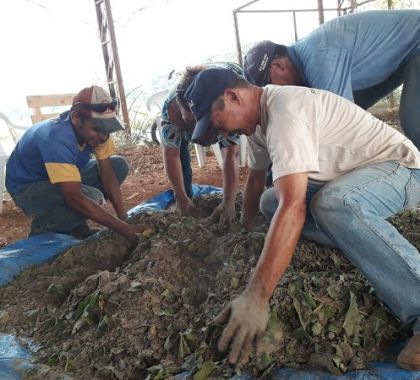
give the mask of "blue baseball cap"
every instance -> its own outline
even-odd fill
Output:
[[[276,44],[268,40],[264,40],[253,46],[247,53],[244,60],[244,71],[246,79],[253,84],[262,87],[269,83],[269,70],[271,61],[278,55],[278,51],[281,50],[284,54],[287,50],[285,46]]]
[[[241,77],[233,71],[225,68],[209,68],[199,73],[187,89],[185,93],[185,97],[193,114],[197,120],[192,136],[191,141],[202,145],[208,145],[217,141],[217,131],[211,127],[211,107],[213,103],[221,94]]]

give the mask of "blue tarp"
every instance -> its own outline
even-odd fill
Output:
[[[0,380],[21,380],[29,373],[33,373],[33,371],[37,369],[41,370],[43,366],[34,364],[31,361],[32,354],[29,350],[22,347],[21,342],[14,336],[10,334],[0,334]],[[57,380],[67,380],[71,379],[67,375],[63,375],[60,377],[56,377]],[[26,342],[30,345],[29,341]]]
[[[133,208],[129,211],[129,215],[136,214],[146,211],[150,211],[163,210],[167,209],[174,201],[174,196],[172,190],[168,190],[153,197],[139,205]],[[193,192],[193,196],[195,197],[207,194],[216,193],[222,192],[222,189],[217,187],[211,186],[198,185],[192,184]]]
[[[270,380],[420,380],[420,372],[407,371],[399,368],[393,363],[385,363],[373,362],[368,369],[348,372],[342,375],[335,375],[319,371],[311,371],[311,372],[295,369],[283,368],[275,370],[270,377]],[[246,376],[242,376],[236,377],[230,380],[256,380],[255,378]]]
[[[28,238],[9,245],[0,250],[0,286],[7,284],[20,272],[28,267],[40,265],[53,259],[60,254],[64,252],[71,246],[77,244],[80,240],[61,234],[44,234]],[[352,371],[340,376],[322,372],[306,371],[284,368],[275,370],[270,379],[275,380],[351,380],[377,380],[381,379],[388,380],[420,380],[420,371],[407,371],[400,369],[393,363],[378,363],[374,362],[369,369],[361,371]],[[24,373],[34,367],[31,363],[31,353],[20,345],[18,341],[14,335],[0,333],[0,380],[21,380]],[[174,199],[172,190],[168,190],[157,195],[130,210],[128,215],[133,215],[147,211],[165,210],[173,203]],[[213,193],[221,192],[220,187],[193,185],[194,196]],[[252,376],[235,377],[236,380],[255,380]],[[187,379],[186,375],[178,375],[176,379]],[[63,380],[68,377],[63,376]]]
[[[17,340],[15,336],[8,334],[0,334],[0,379],[20,379],[19,371],[20,370],[16,368],[19,367],[24,363],[25,365],[30,364],[31,353],[27,350],[23,348]]]
[[[21,271],[29,267],[37,266],[43,263],[50,261],[73,245],[77,244],[80,240],[74,238],[68,235],[55,233],[47,233],[49,234],[36,235],[9,245],[0,250],[0,286],[3,286],[9,282]]]

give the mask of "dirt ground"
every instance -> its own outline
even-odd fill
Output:
[[[264,354],[260,357],[253,357],[247,368],[236,368],[227,363],[226,355],[215,349],[223,327],[210,322],[229,300],[243,290],[256,263],[264,242],[267,225],[263,220],[256,231],[248,233],[235,224],[228,232],[216,224],[204,227],[200,218],[182,218],[171,212],[141,213],[129,221],[154,226],[140,236],[140,244],[134,248],[121,236],[109,230],[104,230],[70,249],[52,263],[26,270],[0,291],[0,330],[21,337],[28,337],[40,344],[36,356],[37,365],[26,379],[59,379],[51,371],[64,372],[76,379],[145,379],[162,380],[187,371],[194,379],[229,378],[240,373],[247,373],[262,378],[278,367],[321,369],[337,374],[363,368],[372,360],[397,360],[394,354],[383,353],[383,349],[407,338],[408,330],[376,298],[373,290],[363,277],[339,252],[304,241],[298,244],[293,261],[271,299],[269,324],[263,340]],[[127,158],[131,166],[131,173],[122,187],[123,199],[128,210],[169,187],[159,147],[142,146],[121,149],[119,153]],[[27,236],[30,221],[6,198],[0,233],[11,242]],[[205,168],[199,168],[193,154],[194,183],[222,186],[221,171],[214,156],[208,153]],[[419,212],[408,212],[395,217],[391,222],[408,239],[419,248],[418,224],[420,220]],[[219,195],[196,199],[205,218],[220,201]],[[247,169],[240,168],[240,186],[242,190],[247,176]],[[238,194],[237,211],[241,208]]]
[[[119,153],[128,159],[131,167],[130,174],[122,186],[123,200],[128,210],[157,194],[170,188],[164,169],[160,146],[136,146],[120,149]],[[0,237],[6,238],[8,244],[24,238],[28,235],[30,227],[30,218],[23,214],[21,210],[15,206],[9,195],[5,194],[3,213],[0,214]],[[194,183],[210,185],[222,187],[222,179],[221,172],[216,159],[213,153],[209,151],[206,156],[205,166],[201,168],[198,167],[198,163],[194,152],[192,152],[192,159],[193,179]],[[240,186],[243,187],[247,174],[246,168],[240,168]],[[107,210],[112,212],[112,207],[106,206]]]

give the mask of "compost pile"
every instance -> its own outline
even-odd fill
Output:
[[[39,378],[46,379],[49,370],[64,373],[76,379],[166,379],[181,373],[189,373],[194,380],[230,378],[241,373],[268,377],[273,368],[285,367],[323,369],[335,373],[365,368],[369,361],[381,359],[381,350],[394,340],[402,338],[407,332],[396,318],[377,300],[372,289],[360,273],[337,251],[307,242],[299,242],[292,264],[272,297],[269,325],[263,341],[264,353],[260,358],[253,357],[247,366],[240,368],[228,364],[225,353],[218,352],[216,345],[223,328],[210,322],[225,305],[243,290],[262,249],[267,225],[261,222],[256,232],[247,233],[237,225],[229,229],[202,223],[202,219],[181,218],[173,212],[145,212],[131,218],[131,222],[146,223],[154,226],[141,234],[141,242],[134,250],[125,239],[110,231],[104,231],[70,249],[51,264],[25,271],[10,285],[0,289],[0,331],[13,332],[22,337],[29,337],[39,344],[36,359],[45,366]],[[420,247],[419,227],[420,213],[409,212],[392,221],[410,241]],[[220,201],[220,196],[205,196],[197,200],[206,216]]]

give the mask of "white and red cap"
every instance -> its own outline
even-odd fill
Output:
[[[73,98],[73,108],[79,106],[83,109],[89,111],[88,116],[92,117],[95,121],[96,126],[103,132],[110,133],[125,129],[122,123],[117,116],[116,111],[117,102],[113,99],[107,91],[101,87],[96,85],[91,86],[83,89]]]

